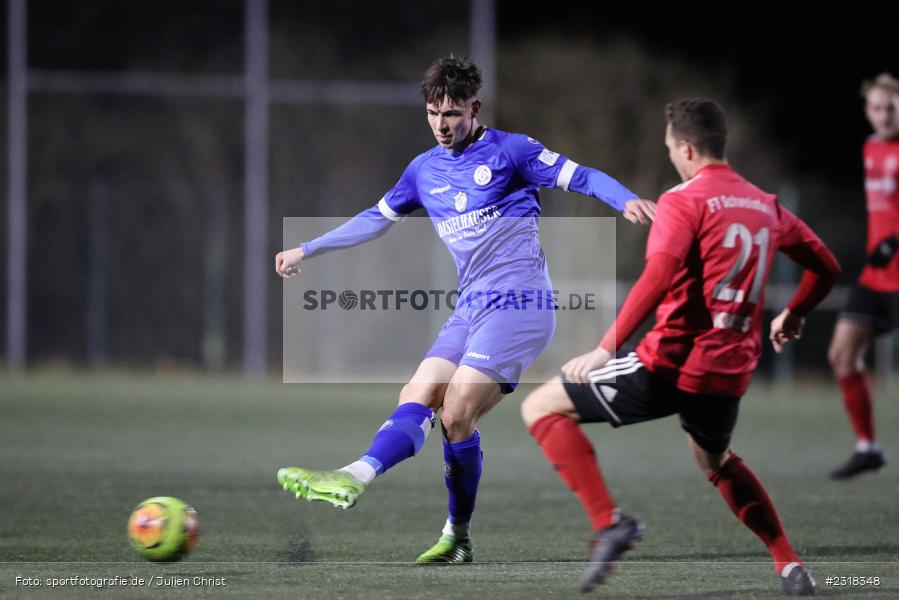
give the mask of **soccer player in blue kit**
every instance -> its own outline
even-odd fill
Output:
[[[341,508],[352,507],[371,481],[398,463],[417,454],[436,422],[435,411],[439,411],[444,440],[445,481],[449,496],[449,515],[438,542],[416,559],[419,564],[472,562],[470,525],[483,464],[477,420],[515,388],[523,372],[551,341],[555,326],[555,306],[526,297],[527,291],[552,290],[538,235],[539,187],[557,188],[595,197],[623,212],[628,221],[646,225],[654,218],[654,203],[640,199],[618,181],[597,170],[581,166],[528,137],[479,125],[481,73],[469,59],[450,56],[433,62],[421,83],[429,123],[438,145],[413,159],[395,186],[374,206],[321,237],[277,254],[274,267],[282,278],[296,275],[301,260],[375,239],[418,208],[424,208],[456,263],[459,286],[459,302],[408,384],[400,392],[398,407],[378,431],[369,449],[356,461],[337,471],[318,471],[297,467],[280,468],[277,478],[284,489],[303,499],[324,501]],[[496,302],[475,301],[492,293],[521,295],[515,310],[505,310]]]

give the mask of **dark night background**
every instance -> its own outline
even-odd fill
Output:
[[[698,69],[730,70],[739,94],[750,103],[767,107],[771,121],[758,124],[760,128],[771,128],[788,151],[794,169],[825,175],[841,184],[861,184],[861,146],[870,129],[862,113],[861,82],[885,71],[899,74],[899,2],[838,3],[834,6],[754,3],[664,3],[665,9],[650,3],[585,3],[548,10],[546,2],[499,2],[499,38],[525,38],[538,30],[541,34],[552,31],[566,35],[574,43],[595,43],[609,36],[629,36],[663,54],[683,55]]]
[[[796,169],[826,174],[844,184],[860,180],[860,146],[868,132],[858,91],[861,81],[883,71],[899,72],[899,2],[839,3],[833,6],[800,6],[796,3],[695,3],[675,4],[596,2],[547,3],[530,0],[499,0],[497,7],[497,44],[551,34],[564,36],[573,44],[594,44],[612,37],[629,37],[658,53],[686,57],[695,68],[731,71],[738,92],[749,102],[768,108],[771,120],[758,126],[773,129],[786,148]],[[32,25],[29,66],[113,70],[128,67],[154,68],[162,60],[169,69],[191,70],[200,66],[208,72],[233,72],[241,68],[242,50],[240,43],[242,11],[241,2],[219,0],[106,2],[93,1],[73,3],[61,0],[33,0],[29,14]],[[421,3],[396,1],[373,4],[349,3],[341,19],[328,22],[338,31],[344,28],[359,49],[401,44],[403,40],[384,36],[397,22],[433,30],[435,21],[464,18],[468,8],[465,2],[443,5],[441,11]],[[333,3],[273,1],[272,24],[328,19]],[[355,57],[353,49],[343,49],[349,59]]]

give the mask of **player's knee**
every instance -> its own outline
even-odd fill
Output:
[[[487,412],[500,399],[499,386],[493,382],[488,383],[481,381],[452,381],[447,385],[443,399],[441,421],[449,441],[460,441],[472,435],[479,417]]]
[[[697,455],[693,455],[696,461],[701,470],[707,474],[719,471],[732,453],[729,450],[720,454],[715,454],[704,452],[701,456]]]
[[[550,414],[553,412],[549,402],[549,397],[546,391],[546,385],[544,384],[529,394],[521,404],[521,415],[526,427],[530,428],[533,424],[541,418]]]
[[[530,393],[522,403],[520,409],[522,419],[526,427],[530,428],[533,424],[542,417],[544,413],[541,409],[539,398],[535,392]]]
[[[857,366],[858,360],[851,348],[836,341],[830,345],[828,352],[828,359],[833,371],[837,377],[844,377],[849,375],[855,371]]]
[[[435,411],[439,409],[441,404],[441,398],[438,397],[439,393],[438,387],[421,384],[406,384],[400,392],[399,396],[398,405],[414,402],[428,407]]]
[[[838,344],[834,340],[828,349],[827,357],[828,361],[832,368],[835,372],[837,371],[841,361],[841,352]]]
[[[444,407],[440,419],[446,437],[451,441],[460,441],[469,437],[474,433],[475,423],[473,416],[465,411],[451,407]]]
[[[411,402],[416,402],[418,394],[415,393],[408,383],[407,385],[404,385],[400,392],[399,397],[398,404],[400,405]]]
[[[688,446],[695,461],[700,468],[711,478],[710,473],[716,473],[733,454],[729,447],[725,447],[723,451],[717,451],[713,452],[705,449],[694,439],[693,435],[687,433]]]

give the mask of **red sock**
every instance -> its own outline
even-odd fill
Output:
[[[577,495],[595,531],[612,524],[615,510],[615,505],[608,492],[598,466],[592,446],[574,419],[557,414],[553,414],[541,418],[531,426],[530,431],[543,451],[547,459],[570,489]]]
[[[738,519],[758,536],[768,548],[775,562],[775,570],[780,575],[784,567],[791,562],[801,563],[780,523],[778,515],[766,491],[761,483],[737,455],[732,455],[720,469],[711,473],[708,478],[714,484]]]
[[[862,441],[874,441],[874,429],[872,409],[872,403],[871,382],[867,372],[856,372],[839,379],[839,384],[842,390],[845,406],[850,418],[857,440]]]

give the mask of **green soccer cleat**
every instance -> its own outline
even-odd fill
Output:
[[[470,539],[458,539],[453,536],[444,534],[439,539],[435,545],[419,556],[416,560],[416,564],[423,565],[438,565],[471,563],[473,559],[472,543]]]
[[[297,498],[304,498],[310,501],[323,501],[344,509],[354,506],[365,488],[364,484],[352,474],[342,470],[330,471],[317,471],[296,467],[288,467],[278,470],[277,477],[278,481],[285,491],[294,493]]]

